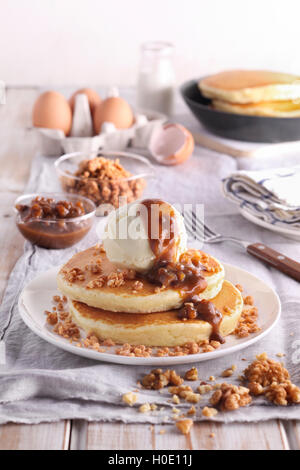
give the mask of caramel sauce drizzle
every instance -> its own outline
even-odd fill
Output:
[[[211,324],[212,328],[212,333],[210,339],[216,340],[222,343],[225,341],[220,334],[219,330],[222,319],[222,314],[217,310],[212,302],[203,300],[199,296],[207,287],[207,282],[202,273],[206,268],[202,264],[200,259],[196,251],[182,254],[177,262],[178,242],[178,228],[174,210],[170,205],[158,199],[148,199],[141,202],[146,208],[147,218],[147,229],[150,246],[156,258],[154,265],[144,276],[149,282],[168,288],[177,289],[184,300],[184,305],[179,311],[179,316],[182,320],[197,319],[205,321]],[[153,217],[152,206],[154,205],[158,206],[158,219],[158,227],[152,227]],[[163,220],[164,214],[169,220],[169,229],[166,237],[163,225]],[[157,236],[153,237],[154,232]]]

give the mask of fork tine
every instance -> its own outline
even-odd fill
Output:
[[[194,228],[193,227],[193,221],[190,213],[186,213],[185,215],[184,213],[184,221],[186,229],[188,233],[192,238],[197,240],[198,239],[197,234]]]
[[[194,212],[193,211],[193,215],[198,222],[199,223],[204,227],[204,233],[208,235],[209,237],[213,237],[217,236],[216,232],[215,232],[210,228],[202,221],[198,219],[196,219],[196,216]]]
[[[186,218],[185,219],[185,226],[188,233],[191,237],[197,240],[197,234],[193,228],[192,223],[192,221]]]
[[[197,225],[197,219],[194,217],[192,212],[189,211],[184,213],[184,220],[187,231],[190,236],[196,240],[201,241],[205,241],[205,238],[203,230],[198,230]]]

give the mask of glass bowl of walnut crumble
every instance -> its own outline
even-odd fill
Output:
[[[79,152],[66,154],[57,159],[54,164],[63,190],[68,193],[74,193],[79,194],[90,199],[98,206],[103,205],[107,207],[106,212],[109,211],[109,206],[116,209],[120,206],[134,201],[140,199],[146,187],[148,178],[154,177],[154,167],[146,158],[132,153],[112,151],[96,151],[91,153]]]

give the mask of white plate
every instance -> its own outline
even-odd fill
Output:
[[[23,290],[19,298],[19,311],[22,318],[28,327],[39,336],[53,345],[72,353],[95,360],[132,365],[171,365],[187,363],[193,363],[212,359],[236,352],[251,345],[262,338],[271,331],[279,318],[281,310],[280,301],[275,291],[261,280],[246,271],[224,263],[226,278],[234,284],[238,283],[243,285],[245,292],[254,296],[255,304],[259,310],[259,324],[261,331],[241,340],[232,335],[226,338],[226,343],[216,350],[212,352],[183,356],[167,357],[151,357],[147,358],[131,357],[116,355],[113,351],[102,353],[89,349],[76,347],[67,340],[52,332],[46,321],[45,310],[51,310],[53,295],[59,294],[56,285],[56,275],[59,268],[54,268],[40,275],[28,284]]]
[[[300,241],[300,230],[289,228],[280,227],[273,224],[269,223],[254,215],[250,213],[246,210],[242,208],[239,208],[240,212],[246,219],[255,224],[270,230],[297,241]]]

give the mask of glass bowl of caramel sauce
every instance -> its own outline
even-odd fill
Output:
[[[93,201],[80,195],[76,195],[61,193],[39,193],[35,194],[22,195],[15,201],[16,223],[19,230],[24,237],[32,243],[44,248],[53,249],[62,249],[72,246],[81,240],[90,230],[94,222],[96,207]]]

